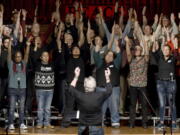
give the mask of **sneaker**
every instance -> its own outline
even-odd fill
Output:
[[[61,125],[62,128],[67,128],[72,124],[68,121],[66,122],[62,122]]]
[[[172,123],[172,126],[171,124],[172,129],[177,129],[177,127],[176,123]]]
[[[54,129],[54,126],[50,125],[48,125],[44,126],[45,130],[46,128],[53,129]]]
[[[165,128],[164,124],[160,123],[155,127],[158,128],[160,130],[164,129]]]
[[[120,124],[118,123],[112,123],[112,127],[115,128],[119,128],[120,126]]]
[[[8,128],[10,130],[15,130],[15,128],[13,124],[10,124]]]
[[[135,124],[133,123],[129,123],[129,127],[132,128],[136,127],[135,126]]]
[[[25,130],[28,128],[23,122],[20,126],[20,129]]]
[[[39,129],[43,128],[43,126],[41,125],[37,125],[36,128]]]
[[[148,127],[147,123],[143,123],[142,126],[144,129],[147,129]]]

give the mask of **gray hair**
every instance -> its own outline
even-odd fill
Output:
[[[90,76],[84,79],[84,84],[85,92],[93,92],[95,90],[96,86],[96,81],[94,77]]]

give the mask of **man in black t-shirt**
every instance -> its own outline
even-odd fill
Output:
[[[77,103],[79,107],[80,113],[78,134],[81,135],[86,128],[87,126],[89,129],[89,134],[103,135],[104,133],[102,126],[102,112],[101,110],[103,103],[107,97],[108,98],[111,94],[112,90],[112,87],[110,83],[110,70],[109,68],[105,70],[106,85],[106,89],[108,89],[104,92],[95,92],[96,84],[96,82],[94,78],[92,77],[85,78],[84,83],[85,92],[81,92],[81,91],[75,89],[80,73],[80,69],[78,66],[75,70],[75,76],[70,85],[69,92],[74,96]]]

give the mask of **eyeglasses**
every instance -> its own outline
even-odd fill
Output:
[[[15,58],[21,58],[23,56],[15,56]]]

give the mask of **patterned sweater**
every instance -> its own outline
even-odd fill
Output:
[[[55,83],[54,78],[54,68],[52,64],[46,64],[38,63],[35,70],[35,87],[36,89],[47,90],[53,90],[54,88]]]

